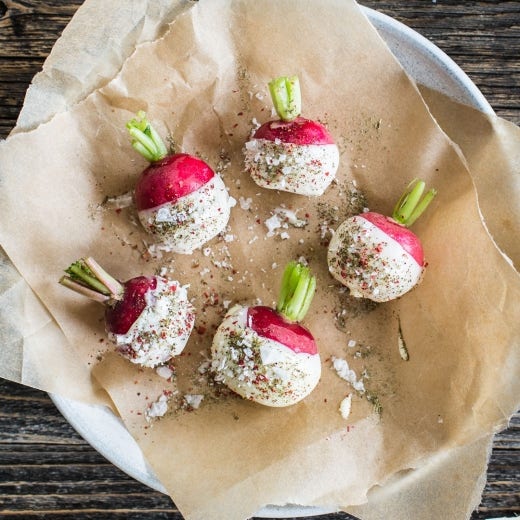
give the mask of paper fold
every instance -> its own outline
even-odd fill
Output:
[[[0,241],[38,298],[9,270],[4,298],[11,317],[27,312],[23,328],[12,334],[13,319],[1,323],[13,355],[5,357],[3,376],[60,394],[72,380],[88,382],[73,389],[73,397],[99,399],[97,386],[88,387],[90,369],[110,395],[128,428],[186,518],[243,518],[267,503],[363,504],[368,490],[408,468],[447,468],[431,458],[468,443],[473,448],[459,451],[462,460],[477,453],[474,474],[484,470],[489,434],[504,426],[518,405],[518,297],[520,293],[518,274],[502,255],[501,250],[518,266],[516,171],[519,134],[517,127],[454,103],[434,92],[422,89],[422,98],[353,2],[328,0],[317,8],[313,2],[262,2],[213,0],[199,2],[162,33],[162,21],[177,5],[160,12],[147,33],[122,24],[123,41],[100,90],[86,67],[84,88],[52,105],[52,111],[67,109],[31,132],[14,135],[0,146],[5,171],[2,176]],[[224,312],[223,300],[274,302],[282,266],[286,260],[305,256],[318,276],[318,293],[306,324],[315,332],[323,357],[323,378],[316,392],[305,402],[282,412],[261,408],[229,396],[217,398],[206,380],[194,378],[211,342],[211,333],[193,335],[184,357],[177,360],[177,379],[172,386],[147,369],[144,373],[115,354],[106,355],[100,309],[67,293],[56,282],[63,268],[79,256],[91,254],[119,279],[163,269],[187,283],[199,309],[198,324],[210,332]],[[215,239],[207,256],[151,258],[143,243],[150,240],[132,221],[132,210],[115,213],[102,207],[103,198],[130,190],[144,164],[131,150],[123,123],[139,108],[145,108],[162,135],[170,134],[179,149],[196,153],[216,166],[236,200],[251,198],[251,210],[235,207],[227,232],[234,240]],[[424,242],[429,265],[422,285],[399,301],[370,308],[344,294],[331,280],[324,265],[326,250],[320,231],[327,209],[332,230],[353,208],[344,202],[356,196],[355,180],[372,209],[387,213],[401,190],[416,175],[437,187],[439,197],[414,229]],[[324,119],[341,146],[342,164],[337,182],[319,202],[261,190],[242,174],[242,148],[254,118],[262,122],[270,117],[266,80],[289,70],[301,76],[306,116]],[[380,419],[364,394],[354,398],[352,417],[346,424],[336,409],[349,388],[330,368],[330,356],[346,357],[357,372],[368,371],[367,384],[384,408]],[[208,397],[198,411],[189,413],[181,409],[150,426],[143,417],[146,406],[166,388],[182,394],[203,391]],[[288,228],[290,240],[266,236],[265,220],[282,204],[309,217],[304,229]],[[368,506],[351,510],[375,519],[386,498],[372,492]],[[466,481],[467,499],[450,501],[455,519],[474,501],[472,482]],[[410,350],[409,363],[399,357],[397,335],[400,326]],[[39,107],[23,116],[33,122],[49,118]],[[294,32],[306,36],[295,49],[288,40]],[[33,156],[39,156],[41,171],[33,172]],[[496,210],[497,193],[508,202]],[[28,97],[27,106],[38,105],[37,97]],[[465,162],[445,132],[460,146]],[[352,338],[359,347],[351,351],[347,345]],[[21,119],[19,130],[32,126]],[[346,311],[346,326],[337,318]],[[136,41],[153,40],[134,49]],[[426,485],[425,497],[436,487]],[[214,278],[200,274],[207,268]],[[408,488],[407,477],[398,479]]]

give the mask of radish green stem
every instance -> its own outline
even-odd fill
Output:
[[[138,111],[137,117],[127,122],[126,126],[132,138],[132,147],[150,162],[156,162],[166,157],[167,153],[166,146],[156,131],[146,118],[145,111]]]
[[[60,283],[66,287],[97,301],[104,302],[111,300],[119,300],[123,298],[124,286],[112,277],[93,259],[89,257],[85,259],[81,259],[75,262],[65,271],[68,276],[64,276],[60,279]]]
[[[407,227],[411,226],[422,214],[431,202],[438,192],[434,189],[431,189],[422,197],[425,187],[425,181],[414,179],[408,186],[394,208],[392,218],[399,223]]]
[[[105,303],[110,300],[110,296],[102,294],[83,285],[73,280],[70,277],[64,276],[59,280],[59,283],[68,288],[76,292],[93,300],[97,301],[101,303]]]
[[[309,268],[297,262],[290,262],[286,267],[282,280],[281,288],[277,308],[278,312],[291,321],[299,321],[303,320],[311,304],[316,288],[316,279],[311,273]]]
[[[299,80],[297,76],[283,76],[272,80],[268,85],[273,103],[278,116],[284,121],[291,121],[300,115],[301,111],[301,94]]]

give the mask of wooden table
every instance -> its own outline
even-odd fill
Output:
[[[18,518],[54,520],[72,518],[76,520],[101,519],[161,520],[182,518],[169,499],[130,478],[109,463],[76,434],[55,408],[45,393],[0,380],[0,518]],[[480,88],[498,115],[520,125],[520,1],[395,0],[391,1],[364,0],[363,4],[381,11],[403,22],[427,37],[452,57]],[[82,2],[78,0],[0,0],[0,137],[5,138],[14,126],[29,82],[42,65],[54,42]],[[478,519],[520,515],[520,416],[516,414],[509,429],[496,437],[481,506],[471,518]],[[345,514],[337,513],[318,518],[326,520],[336,520],[352,518]]]

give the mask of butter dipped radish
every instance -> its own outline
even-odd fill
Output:
[[[436,194],[434,189],[429,190],[421,200],[426,184],[419,180],[413,180],[396,205],[391,218],[375,212],[366,212],[349,218],[341,224],[334,234],[328,248],[328,260],[329,270],[333,277],[349,288],[351,296],[367,298],[377,302],[388,301],[399,297],[408,292],[420,282],[425,268],[424,252],[420,240],[408,227],[412,225],[428,206]]]
[[[208,164],[195,156],[184,153],[169,155],[162,140],[146,118],[145,113],[141,111],[137,114],[138,118],[128,121],[127,127],[132,139],[132,146],[151,163],[142,173],[135,186],[134,197],[139,219],[144,229],[160,242],[165,250],[185,254],[189,254],[223,231],[227,224],[230,216],[231,201],[223,181]]]
[[[115,345],[118,352],[132,362],[145,367],[154,367],[164,363],[182,352],[188,340],[194,325],[195,317],[194,309],[189,300],[186,287],[175,281],[159,276],[139,276],[122,283],[111,276],[91,257],[77,260],[66,270],[67,274],[60,279],[60,283],[66,287],[103,304],[105,308],[105,327],[110,341]]]
[[[308,396],[318,383],[321,373],[321,365],[317,345],[310,331],[299,323],[307,313],[315,291],[316,283],[308,268],[295,262],[290,262],[287,266],[283,277],[280,295],[276,310],[266,306],[248,306],[236,305],[230,309],[215,334],[211,349],[212,357],[212,368],[216,379],[244,398],[267,406],[282,407],[294,404]]]
[[[244,151],[246,169],[258,185],[265,188],[285,191],[308,196],[321,196],[335,177],[339,163],[339,150],[328,130],[321,123],[301,117],[301,96],[298,76],[284,77],[273,79],[269,84],[270,93],[279,119],[262,124],[254,133],[252,137],[245,145]]]

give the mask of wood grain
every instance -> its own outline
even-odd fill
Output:
[[[61,416],[45,393],[0,379],[0,518],[4,519],[87,520],[93,519],[178,520],[182,517],[169,498],[135,481],[108,462],[82,439]],[[361,3],[393,17],[418,31],[451,56],[481,90],[498,115],[520,125],[520,2],[429,0],[366,0]],[[0,138],[6,137],[15,124],[27,88],[34,74],[38,72],[57,38],[82,2],[78,0],[0,0]],[[508,430],[497,435],[488,471],[488,481],[480,507],[472,516],[473,520],[520,515],[520,415],[515,415]],[[314,518],[324,520],[345,520],[352,517],[339,513]]]

